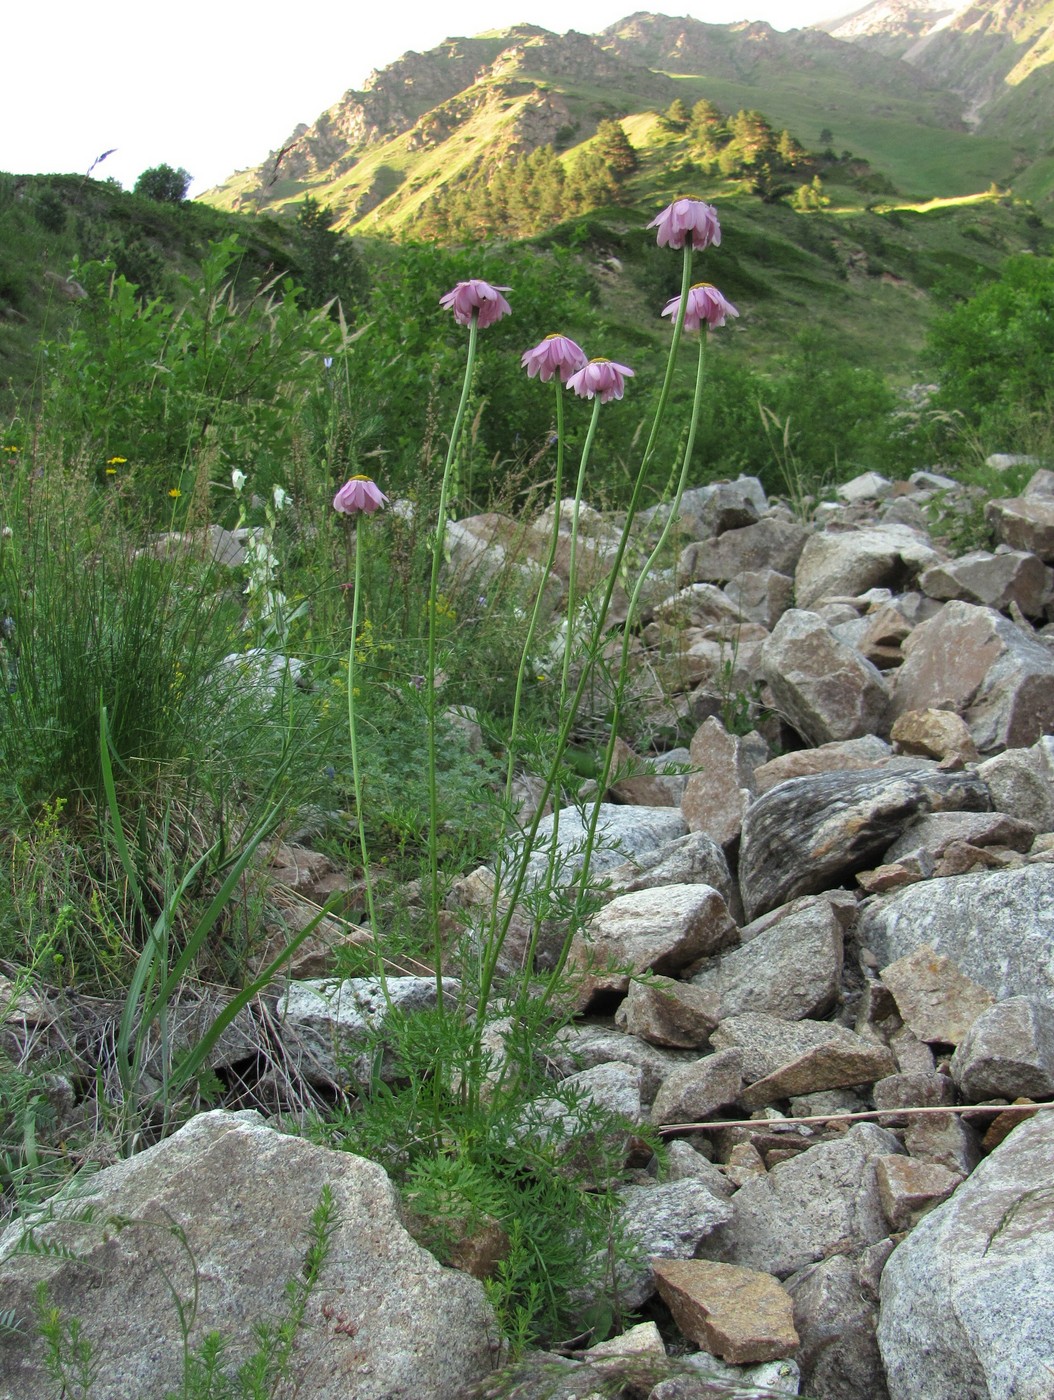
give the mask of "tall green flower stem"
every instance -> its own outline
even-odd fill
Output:
[[[691,465],[703,393],[705,360],[708,332],[700,328],[696,376],[689,428],[676,488],[666,519],[657,541],[638,575],[629,600],[626,619],[623,625],[622,640],[607,744],[598,782],[597,798],[593,805],[586,837],[583,867],[578,881],[580,893],[587,888],[602,800],[613,768],[615,747],[618,740],[622,705],[628,671],[633,619],[637,614],[642,588],[662,554],[677,518]],[[550,986],[555,985],[562,973],[570,945],[566,940],[556,965],[548,980]],[[678,321],[683,320],[684,306],[682,301]]]
[[[357,829],[362,863],[367,912],[378,977],[386,1004],[391,1010],[391,1005],[376,916],[373,888],[364,824],[362,783],[357,736],[356,676],[362,570],[362,550],[361,527],[363,511],[355,511],[354,524],[347,518],[345,526],[349,539],[353,532],[354,561],[353,592],[351,607],[351,632],[347,668],[347,697],[348,721]]]
[[[531,614],[518,666],[508,744],[505,796],[506,807],[511,807],[519,721],[525,675],[545,598],[545,585],[552,572],[559,543],[560,511],[564,458],[564,417],[563,384],[558,375],[554,380],[557,439],[557,456],[554,479],[554,516],[546,558]]]
[[[672,384],[691,280],[691,245],[687,240],[684,248],[681,295],[667,365],[654,420],[635,481],[626,517],[590,637],[584,649],[586,658],[574,690],[562,709],[554,756],[532,818],[522,837],[522,845],[512,885],[508,892],[504,913],[493,923],[482,960],[476,1033],[476,1054],[481,1044],[484,1025],[483,1009],[488,999],[502,949],[525,884],[530,856],[533,850],[544,809],[559,782],[563,761],[591,673],[602,647],[605,623],[647,477],[647,471],[664,417]],[[528,974],[532,967],[540,926],[536,918],[523,967]],[[573,932],[572,925],[558,960],[563,967]],[[550,996],[554,985],[550,982],[544,995]],[[600,788],[597,799],[598,806],[603,793]]]
[[[427,731],[429,823],[428,834],[430,926],[433,932],[433,954],[438,1016],[442,1016],[444,1009],[442,978],[442,947],[439,926],[438,833],[437,746],[437,706],[436,687],[438,587],[440,566],[444,553],[446,523],[452,475],[473,377],[478,333],[478,311],[473,310],[469,326],[469,343],[462,391],[449,442],[443,473],[433,549],[428,605],[428,639],[424,686]]]

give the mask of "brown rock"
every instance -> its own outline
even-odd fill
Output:
[[[753,794],[753,772],[758,755],[765,752],[762,742],[755,735],[752,741],[729,733],[717,718],[707,718],[696,732],[690,744],[690,757],[695,770],[689,775],[680,808],[691,832],[703,831],[723,848],[739,838],[743,817]]]
[[[836,771],[865,770],[886,766],[892,754],[889,745],[874,734],[855,739],[824,744],[814,748],[793,751],[779,756],[759,766],[754,772],[754,785],[759,796],[779,784],[794,778]]]
[[[653,1267],[659,1291],[683,1334],[699,1347],[737,1366],[792,1356],[800,1342],[793,1324],[793,1307],[789,1294],[773,1276],[746,1268],[700,1260],[656,1262]]]
[[[737,941],[739,933],[720,894],[709,885],[689,884],[646,889],[617,897],[597,913],[582,932],[575,935],[569,957],[570,966],[589,972],[597,990],[627,991],[630,973],[652,971],[668,975]],[[609,967],[613,969],[610,973],[600,970]]]
[[[807,1094],[823,1090],[870,1083],[891,1073],[895,1062],[887,1047],[867,1043],[853,1036],[854,1043],[833,1040],[812,1050],[766,1077],[751,1084],[740,1097],[740,1102],[748,1111],[760,1108],[779,1099]]]
[[[942,760],[950,756],[961,758],[965,762],[977,762],[979,757],[968,728],[962,718],[952,711],[927,708],[903,713],[894,722],[890,736],[895,752]]]
[[[980,1014],[994,1004],[995,998],[985,989],[961,973],[954,961],[925,945],[888,965],[881,972],[882,982],[892,992],[902,1019],[920,1040],[931,1043],[957,1044]]]
[[[961,1114],[910,1115],[903,1133],[905,1148],[912,1158],[938,1163],[963,1176],[969,1175],[981,1158],[981,1141],[977,1130],[971,1125],[964,1122]]]
[[[1054,498],[1036,495],[1028,496],[990,501],[985,512],[987,522],[994,528],[1001,541],[1013,548],[1033,553],[1046,563],[1054,563]]]
[[[802,735],[815,744],[851,739],[885,731],[891,695],[881,673],[854,649],[838,639],[827,624],[817,614],[793,608],[784,614],[761,650],[761,666],[777,708]]]
[[[676,1068],[663,1082],[652,1106],[651,1120],[654,1124],[689,1123],[702,1120],[720,1108],[735,1103],[742,1088],[742,1055],[737,1049],[727,1049]]]
[[[715,993],[690,984],[663,977],[653,977],[646,981],[631,983],[627,997],[616,1012],[615,1023],[628,1033],[652,1044],[665,1047],[690,1049],[704,1046],[721,1018],[719,998]]]
[[[742,573],[770,569],[789,576],[793,574],[809,533],[803,526],[772,518],[765,518],[752,525],[728,531],[718,537],[690,545],[683,551],[678,567],[678,579],[682,581],[705,581],[724,583]]]
[[[882,1207],[891,1230],[898,1231],[911,1229],[928,1210],[948,1198],[964,1178],[959,1174],[937,1163],[920,1161],[900,1154],[875,1158],[876,1178]]]
[[[678,805],[670,783],[659,774],[649,771],[647,766],[622,739],[616,739],[613,772],[618,775],[610,787],[611,800],[632,805],[662,807],[674,807]]]
[[[949,602],[934,618],[917,626],[904,643],[905,660],[896,677],[892,706],[894,716],[925,708],[951,709],[961,714],[979,751],[986,753],[1001,747],[1023,747],[1035,743],[1043,733],[1054,730],[1054,657],[1046,647],[996,611],[962,602]]]

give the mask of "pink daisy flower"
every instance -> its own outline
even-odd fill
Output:
[[[343,514],[351,515],[358,512],[373,513],[387,503],[388,499],[370,478],[359,474],[350,478],[337,492],[333,500],[333,508]]]
[[[602,404],[614,399],[622,399],[624,390],[624,377],[634,377],[634,370],[603,358],[597,358],[591,360],[580,370],[567,380],[567,387],[572,390],[581,397],[591,399],[599,393]]]
[[[547,382],[558,372],[562,382],[566,383],[572,374],[583,368],[587,362],[587,357],[579,345],[569,338],[558,334],[548,336],[536,346],[524,352],[521,362],[530,377],[538,376],[543,382]]]
[[[444,308],[451,309],[458,324],[469,325],[474,314],[478,316],[478,325],[482,330],[512,311],[502,292],[509,291],[509,287],[496,287],[478,278],[458,283],[452,290],[439,299]]]
[[[684,330],[698,330],[703,323],[714,329],[724,325],[727,316],[739,317],[738,311],[711,283],[697,283],[692,286],[687,294],[684,322]],[[676,319],[681,300],[680,295],[670,300],[660,315]]]
[[[687,236],[691,238],[691,246],[698,251],[711,245],[720,246],[721,233],[716,210],[713,206],[696,199],[684,198],[675,201],[650,222],[648,228],[657,228],[657,242],[660,247],[667,246],[676,249],[683,248]]]

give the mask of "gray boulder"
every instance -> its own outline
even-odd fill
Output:
[[[876,900],[862,913],[858,927],[859,941],[873,953],[881,968],[927,944],[954,961],[964,975],[987,989],[997,1000],[1017,996],[1037,996],[1054,1007],[1054,866],[1037,864],[1008,870],[984,872],[922,882]]]
[[[922,766],[900,771],[830,773],[787,781],[768,791],[750,807],[744,819],[740,863],[740,886],[745,912],[750,919],[800,895],[819,892],[872,865],[912,821],[924,813],[943,810],[985,810],[990,804],[987,788],[973,772],[942,772]]]
[[[479,1281],[443,1267],[411,1238],[401,1223],[396,1194],[382,1168],[353,1154],[332,1151],[271,1129],[256,1113],[213,1112],[198,1116],[173,1137],[82,1182],[77,1190],[48,1204],[33,1229],[36,1251],[15,1253],[24,1228],[13,1224],[0,1239],[0,1295],[24,1328],[0,1334],[0,1373],[5,1400],[35,1400],[53,1393],[34,1323],[38,1286],[65,1319],[78,1319],[100,1369],[92,1392],[122,1400],[181,1392],[184,1361],[174,1289],[186,1311],[192,1353],[215,1331],[229,1342],[229,1373],[255,1349],[254,1329],[262,1323],[277,1324],[290,1316],[289,1282],[303,1286],[306,1253],[319,1236],[312,1212],[326,1210],[324,1257],[290,1355],[287,1386],[316,1400],[347,1400],[351,1376],[356,1400],[417,1400],[422,1394],[454,1400],[492,1368],[499,1354],[496,1323]]]
[[[778,710],[810,743],[819,744],[853,739],[886,731],[890,692],[880,671],[850,646],[839,640],[819,615],[794,608],[785,613],[761,649],[761,667]]]
[[[976,1102],[1002,1097],[1012,1101],[1019,1096],[1045,1100],[1054,1096],[1054,1006],[1033,997],[1019,996],[999,1002],[976,1019],[957,1047],[951,1063],[952,1075],[965,1101]]]
[[[887,1229],[875,1175],[874,1159],[903,1150],[894,1134],[871,1123],[856,1124],[839,1140],[822,1143],[746,1182],[733,1197],[734,1219],[707,1237],[700,1247],[699,1256],[755,1268],[783,1278],[835,1252],[852,1254],[886,1237]]]
[[[795,573],[795,595],[800,608],[809,608],[824,598],[835,596],[856,596],[876,587],[886,587],[899,592],[906,589],[921,570],[939,562],[940,557],[923,535],[904,525],[889,524],[851,531],[827,531],[811,535],[802,552]]]
[[[896,1249],[883,1271],[878,1338],[892,1400],[1047,1400],[1052,1393],[1051,1358],[1054,1354],[1054,1231],[1051,1227],[1050,1163],[1054,1154],[1054,1116],[1043,1114],[1017,1127],[954,1193],[950,1200],[932,1210]]]

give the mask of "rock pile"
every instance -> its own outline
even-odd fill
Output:
[[[924,475],[889,492],[865,481],[811,533],[744,480],[693,494],[674,592],[655,598],[641,628],[641,668],[658,677],[655,744],[638,759],[641,776],[659,772],[670,695],[682,723],[695,724],[682,798],[643,787],[602,813],[601,828],[625,862],[607,869],[610,901],[575,940],[570,959],[584,972],[576,1022],[565,1034],[564,1072],[593,1073],[594,1091],[625,1107],[625,1076],[596,1077],[621,1064],[639,1089],[639,1116],[669,1133],[669,1158],[627,1190],[626,1223],[652,1268],[624,1285],[627,1307],[664,1305],[687,1340],[728,1364],[795,1361],[798,1379],[776,1385],[821,1400],[933,1400],[1054,1394],[1054,1191],[1049,1183],[1054,1114],[1027,1105],[1054,1099],[1054,474],[1039,470],[1021,498],[989,504],[998,547],[952,558],[925,533],[923,508],[936,483]],[[667,842],[655,850],[656,816],[668,822]]]
[[[653,736],[625,760],[599,814],[606,902],[574,940],[569,962],[582,973],[573,1021],[563,1032],[551,1071],[629,1122],[659,1128],[668,1143],[663,1160],[626,1170],[621,1221],[639,1260],[616,1278],[624,1309],[643,1310],[683,1341],[670,1353],[652,1322],[580,1355],[539,1357],[480,1385],[479,1396],[589,1396],[619,1381],[650,1400],[800,1391],[816,1400],[953,1400],[1054,1395],[1054,850],[1054,474],[1039,470],[1022,496],[988,505],[998,547],[952,557],[925,530],[927,499],[952,484],[924,473],[896,485],[869,476],[807,528],[748,479],[687,493],[677,576],[651,579],[636,655]],[[387,1221],[390,1204],[377,1169],[361,1164],[371,1211],[324,1295],[363,1331],[326,1339],[325,1367],[360,1366],[359,1395],[464,1394],[495,1362],[485,1304],[473,1281],[441,1271]],[[276,1008],[288,1043],[322,1086],[384,1008],[370,982],[288,984]],[[128,1199],[163,1189],[135,1176],[190,1139],[260,1175],[278,1149],[263,1124],[207,1116],[169,1142],[97,1179],[109,1212],[132,1217]],[[460,522],[450,535],[451,568],[537,570],[548,527],[489,516]],[[202,1308],[226,1307],[253,1269],[212,1255],[241,1214],[229,1190],[226,1215],[210,1197],[192,1246],[226,1284]],[[451,920],[490,900],[494,874],[480,869],[451,895]],[[380,1309],[362,1300],[390,1271],[394,1338],[373,1342]],[[347,1193],[347,1210],[360,1210],[330,1160],[314,1155],[296,1168]],[[1,1298],[39,1278],[22,1254],[3,1263]],[[435,979],[404,978],[397,999],[407,1008],[435,1003]],[[576,833],[572,811],[562,813],[562,882],[575,878]],[[611,542],[608,522],[587,512],[591,555],[602,566]],[[32,1260],[62,1287],[79,1287],[73,1266],[46,1256]],[[164,1193],[165,1209],[182,1223],[199,1172],[185,1168],[186,1200]],[[393,1347],[422,1370],[385,1378]],[[300,976],[325,975],[324,949]],[[290,1160],[322,1150],[288,1143]],[[283,1256],[270,1272],[287,1278],[293,1262]],[[119,1234],[102,1251],[127,1255]],[[559,562],[549,591],[567,586]],[[382,1266],[359,1250],[388,1251]]]

